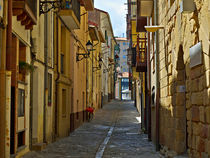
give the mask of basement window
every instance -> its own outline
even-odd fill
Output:
[[[66,93],[66,89],[62,89],[62,116],[65,117],[66,117],[66,101],[67,97]]]
[[[23,132],[19,132],[18,135],[18,148],[24,146],[25,144],[25,131],[21,131]]]

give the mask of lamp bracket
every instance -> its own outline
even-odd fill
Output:
[[[88,58],[90,54],[91,53],[77,53],[76,56],[76,61],[80,61],[84,59],[84,58]],[[79,58],[79,56],[84,56],[81,58]]]

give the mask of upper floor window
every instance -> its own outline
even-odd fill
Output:
[[[61,73],[64,74],[64,65],[65,67],[64,62],[64,54],[61,54],[60,61],[61,59],[61,65],[60,70],[61,68]]]
[[[18,92],[18,117],[20,117],[24,116],[25,112],[24,113],[25,109],[25,91],[23,89],[19,89]]]

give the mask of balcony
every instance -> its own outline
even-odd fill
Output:
[[[136,63],[136,72],[146,72],[147,70],[147,51],[146,42],[147,42],[146,38],[137,38],[137,47],[136,52],[137,50]]]
[[[85,7],[86,11],[93,11],[94,9],[94,0],[80,0],[81,5]]]
[[[150,17],[152,15],[153,9],[153,0],[137,0],[137,17]]]
[[[132,67],[135,67],[136,65],[136,47],[132,47],[134,48],[131,48],[132,54]]]
[[[37,21],[37,0],[13,0],[13,16],[17,16],[17,20],[20,21],[21,21],[21,25],[24,25],[26,30],[30,29],[31,30],[33,29],[33,25],[36,25]]]
[[[147,17],[137,17],[137,21],[136,32],[146,32],[146,30],[144,26],[147,26]]]
[[[80,2],[77,0],[72,0],[72,3],[70,4],[66,2],[66,3],[65,7],[60,10],[59,15],[60,16],[62,20],[68,28],[72,30],[77,29],[81,28],[80,27]]]

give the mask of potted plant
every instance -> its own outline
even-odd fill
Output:
[[[33,72],[34,68],[33,65],[27,63],[23,61],[20,61],[19,64],[19,72],[23,74],[28,74],[29,72]]]

